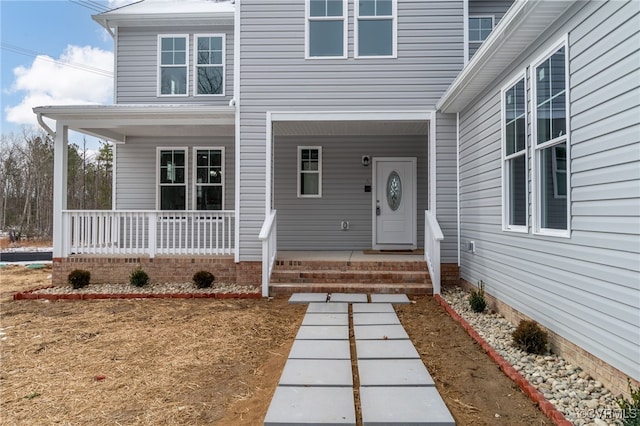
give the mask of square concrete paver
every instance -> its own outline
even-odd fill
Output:
[[[420,359],[419,354],[410,340],[356,340],[356,349],[358,360],[363,359]]]
[[[310,303],[307,309],[307,313],[337,313],[348,314],[348,303]]]
[[[294,304],[303,304],[315,302],[322,302],[322,303],[326,302],[327,297],[327,293],[293,293],[289,299],[289,303]]]
[[[358,303],[367,303],[368,299],[367,294],[349,293],[331,293],[329,302],[333,303],[335,302]]]
[[[279,381],[279,386],[353,386],[351,361],[347,359],[342,360],[326,359],[288,359],[286,363]]]
[[[358,369],[360,386],[434,386],[434,382],[423,363],[421,359],[400,359],[378,360],[361,360],[358,360]]]
[[[393,306],[389,303],[357,303],[352,305],[353,313],[395,313]]]
[[[360,392],[363,426],[380,425],[392,425],[397,424],[408,425],[451,426],[455,425],[455,421],[435,387],[361,387]]]
[[[337,325],[348,326],[349,323],[348,314],[333,314],[314,313],[310,314],[306,314],[301,324],[303,326],[324,326]]]
[[[409,304],[410,302],[406,294],[371,294],[371,303],[383,303],[404,304]]]
[[[295,340],[293,344],[289,355],[289,359],[343,359],[350,360],[350,344],[348,340]]]
[[[400,324],[400,322],[396,314],[397,313],[353,313],[353,321],[354,325],[379,325]]]
[[[398,324],[394,324],[392,325],[368,325],[354,326],[354,334],[356,340],[373,340],[396,339],[409,339],[409,337],[402,325]]]
[[[345,326],[301,326],[296,336],[296,340],[349,340],[349,331],[348,326],[344,325]]]
[[[307,424],[328,425],[356,425],[353,393],[353,389],[349,387],[300,387],[278,386],[264,420],[264,426],[301,425]]]

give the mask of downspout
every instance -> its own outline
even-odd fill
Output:
[[[456,114],[456,202],[457,206],[456,210],[457,214],[457,248],[458,268],[461,264],[461,251],[460,247],[461,243],[461,219],[460,208],[460,130],[459,111]]]
[[[55,138],[56,136],[56,132],[51,129],[44,121],[42,118],[42,113],[38,112],[37,114],[36,112],[37,120],[40,125],[51,137]]]
[[[241,146],[240,141],[241,137],[240,126],[240,68],[241,63],[240,58],[240,14],[241,0],[235,0],[234,15],[234,92],[232,101],[235,108],[235,214],[236,218],[235,235],[235,245],[234,262],[240,263],[240,226],[241,222],[240,217],[240,197],[241,189],[240,178],[241,174],[240,165],[241,167],[240,156]]]

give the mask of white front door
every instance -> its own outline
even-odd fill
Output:
[[[374,209],[373,218],[373,246],[377,249],[401,249],[416,248],[417,191],[416,170],[416,157],[406,158],[373,158],[373,177],[375,184],[373,205]]]

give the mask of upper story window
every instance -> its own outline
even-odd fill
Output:
[[[396,46],[397,26],[396,22],[397,10],[396,0],[356,0],[356,57],[396,57]]]
[[[188,60],[188,36],[184,35],[161,35],[159,38],[159,47],[158,60],[159,70],[158,77],[159,83],[158,93],[162,96],[183,96],[187,95],[188,87]]]
[[[160,210],[186,210],[187,187],[186,174],[186,149],[182,148],[158,148],[158,158],[157,162],[158,166],[158,206]]]
[[[502,115],[503,155],[503,226],[505,230],[527,232],[528,202],[527,146],[526,137],[527,132],[526,125],[526,96],[525,77],[520,77],[517,82],[506,87],[502,92]]]
[[[346,44],[347,40],[347,0],[306,0],[306,57],[333,58],[345,58],[347,50]]]
[[[482,43],[488,37],[492,30],[494,26],[494,16],[469,16],[469,31],[468,38],[470,43]]]
[[[534,142],[534,169],[536,174],[535,187],[536,207],[534,211],[536,216],[535,231],[543,234],[568,236],[569,226],[569,196],[570,190],[569,167],[570,157],[568,149],[569,145],[568,99],[566,40],[560,46],[556,46],[552,53],[536,63],[532,67],[532,89],[535,102],[533,126]]]
[[[318,146],[298,146],[298,197],[303,197],[318,198],[322,196],[322,148]]]
[[[195,74],[194,78],[195,82],[195,95],[224,95],[225,54],[225,35],[196,35],[194,44],[195,46]]]

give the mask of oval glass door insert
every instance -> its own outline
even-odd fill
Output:
[[[392,211],[396,211],[399,207],[401,202],[402,194],[402,185],[400,177],[394,169],[389,175],[387,182],[387,200],[388,204]]]

